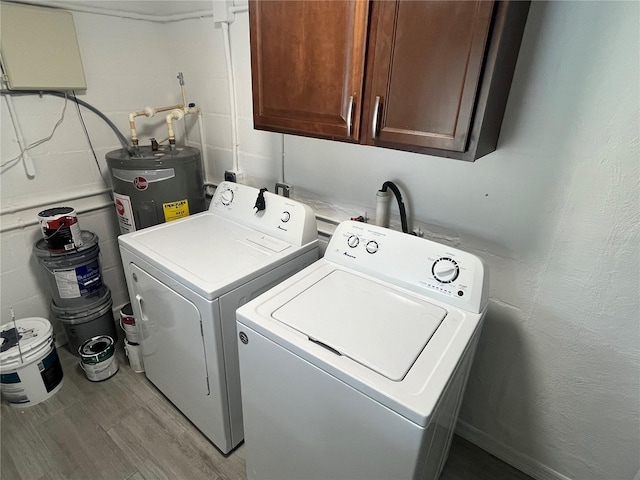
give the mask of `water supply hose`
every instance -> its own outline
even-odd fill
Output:
[[[92,111],[108,124],[115,134],[125,150],[130,150],[130,146],[125,136],[124,136],[107,116],[95,107],[82,100],[77,98],[74,96],[69,96],[68,99]],[[2,89],[0,92],[3,95],[19,96],[26,95],[50,95],[65,98],[65,93],[60,91],[38,90],[27,90],[15,91],[6,89]]]
[[[403,233],[409,233],[408,228],[407,218],[405,206],[402,200],[402,197],[399,189],[392,181],[387,181],[383,183],[382,187],[379,192],[387,192],[387,189],[390,189],[394,194],[396,198],[398,204],[402,229]]]

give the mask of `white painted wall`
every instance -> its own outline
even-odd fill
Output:
[[[640,318],[639,249],[640,5],[636,2],[533,2],[497,151],[472,164],[419,155],[291,136],[285,136],[286,181],[331,201],[357,205],[373,214],[376,191],[385,180],[393,180],[402,188],[409,210],[429,236],[481,255],[491,271],[491,304],[462,411],[459,432],[539,478],[600,479],[632,479],[640,468]],[[229,109],[221,29],[208,18],[163,25],[74,12],[88,83],[85,99],[105,111],[126,134],[126,114],[143,106],[175,103],[179,98],[175,74],[184,71],[188,97],[205,109],[206,136],[213,182],[231,165]],[[72,108],[54,140],[34,152],[39,178],[27,181],[20,165],[2,174],[2,208],[22,204],[30,197],[54,195],[102,186]],[[256,182],[271,187],[280,174],[282,135],[252,130],[251,88],[247,13],[240,13],[231,28],[239,113],[241,165]],[[48,295],[30,256],[30,247],[40,234],[34,225],[2,233],[2,322],[8,321],[8,304],[15,306],[21,315],[47,315]],[[114,213],[107,207],[80,216],[80,222],[99,233],[115,302],[126,302],[123,277],[118,271]],[[63,104],[60,99],[19,99],[14,99],[29,142],[49,133]],[[106,151],[119,147],[115,138],[91,113],[84,113],[101,162]],[[14,155],[13,134],[2,106],[2,163]],[[33,219],[37,209],[2,216],[2,226]],[[104,195],[72,203],[77,209],[107,202]],[[197,129],[190,123],[189,139],[198,140]]]
[[[29,151],[35,163],[36,178],[27,179],[22,163],[12,164],[2,168],[1,181],[1,288],[2,308],[0,312],[1,324],[10,320],[9,306],[13,306],[18,317],[39,316],[50,318],[49,307],[51,298],[43,269],[31,255],[32,245],[42,237],[37,224],[37,212],[55,206],[71,206],[76,208],[81,228],[97,233],[100,241],[103,280],[111,289],[115,310],[128,302],[116,238],[119,231],[111,200],[104,192],[105,186],[83,131],[73,102],[68,102],[63,121],[50,141]],[[106,114],[128,138],[128,113],[150,105],[171,105],[181,102],[180,89],[176,77],[178,71],[172,64],[164,25],[75,12],[74,19],[88,87],[86,92],[76,92],[79,98],[93,105]],[[50,135],[64,108],[65,100],[57,97],[12,97],[27,144]],[[83,108],[82,113],[103,174],[108,176],[104,154],[121,146],[111,129],[91,111]],[[4,97],[1,103],[1,153],[2,165],[20,153]],[[137,122],[140,137],[166,136],[166,128],[151,128],[163,124],[163,116],[148,120],[144,118]],[[61,326],[54,322],[54,329],[61,339],[65,338]],[[65,200],[80,194],[81,199]]]

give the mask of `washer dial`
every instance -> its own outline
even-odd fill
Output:
[[[459,274],[459,267],[456,261],[448,257],[441,257],[434,262],[432,268],[432,272],[435,279],[439,282],[445,284],[451,283],[456,280]]]
[[[357,247],[359,243],[359,239],[357,235],[352,235],[348,238],[347,242],[348,246],[352,248],[353,248]]]

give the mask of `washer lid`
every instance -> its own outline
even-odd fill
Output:
[[[395,288],[343,270],[335,270],[273,312],[274,318],[306,335],[309,339],[353,360],[394,381],[402,380],[446,315],[446,310]]]

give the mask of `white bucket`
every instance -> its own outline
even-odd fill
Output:
[[[105,380],[113,376],[118,371],[119,367],[117,359],[115,355],[115,345],[114,341],[111,337],[104,335],[100,335],[92,338],[83,343],[79,349],[79,353],[81,358],[80,365],[89,380],[96,382]]]
[[[0,392],[12,407],[22,407],[35,405],[47,399],[56,393],[61,387],[63,383],[63,372],[54,343],[52,325],[46,318],[30,317],[12,322],[3,325],[0,331],[1,338],[0,355]]]
[[[125,352],[128,358],[131,367],[133,371],[137,373],[141,373],[145,371],[143,362],[142,353],[142,349],[140,345],[135,343],[129,342],[129,340],[125,338]]]
[[[55,207],[39,212],[38,217],[42,233],[48,249],[53,252],[63,252],[75,249],[83,245],[83,240],[75,209],[71,207]]]
[[[133,313],[132,307],[130,303],[127,303],[120,311],[120,325],[125,334],[126,338],[130,343],[135,344],[140,344],[140,336],[138,331]]]

